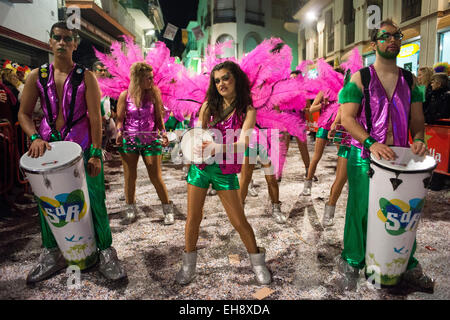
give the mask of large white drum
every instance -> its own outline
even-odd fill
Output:
[[[193,128],[186,131],[183,135],[180,144],[181,151],[183,156],[183,158],[186,162],[191,163],[198,164],[207,163],[211,157],[202,153],[200,150],[199,154],[197,151],[201,149],[203,142],[213,142],[214,140],[212,133],[210,131],[200,128]]]
[[[95,263],[97,259],[97,251],[88,191],[83,160],[83,153],[81,147],[76,143],[65,141],[50,143],[52,149],[46,151],[42,157],[32,158],[25,154],[20,158],[20,165],[29,181],[38,202],[38,206],[42,211],[49,226],[62,253],[69,265],[77,265],[82,271]]]
[[[436,168],[437,164],[434,158],[430,156],[421,157],[413,154],[410,148],[391,147],[398,157],[394,161],[378,160],[371,154],[370,177],[366,253],[366,274],[370,279],[383,286],[392,286],[398,283],[402,274],[406,269],[414,243],[421,213],[423,208],[428,185],[431,179],[432,171]]]

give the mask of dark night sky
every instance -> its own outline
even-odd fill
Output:
[[[160,38],[161,41],[165,42],[167,46],[171,49],[171,55],[173,56],[178,55],[181,59],[181,55],[185,47],[184,46],[181,41],[181,29],[186,28],[190,21],[195,20],[197,16],[198,0],[160,0],[160,5],[163,13],[165,25],[170,23],[178,27],[179,29],[174,40],[173,41],[163,38],[163,36],[165,29],[163,29]]]

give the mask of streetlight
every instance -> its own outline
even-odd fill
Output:
[[[310,11],[306,14],[306,19],[310,22],[317,20],[317,17],[315,13],[316,12]]]

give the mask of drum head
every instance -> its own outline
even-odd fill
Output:
[[[213,142],[213,137],[210,132],[201,128],[194,128],[189,130],[184,134],[180,143],[180,147],[183,155],[183,158],[189,162],[198,164],[205,163],[206,159],[200,155],[195,153],[195,149],[201,147],[203,142],[208,141]]]
[[[167,137],[169,142],[173,142],[177,140],[177,134],[175,132],[171,131],[172,132],[167,132]]]
[[[410,148],[402,147],[390,147],[395,153],[397,157],[394,161],[388,160],[377,160],[373,154],[371,154],[371,162],[378,166],[391,171],[397,171],[415,173],[432,171],[436,168],[437,164],[436,160],[431,156],[427,155],[423,157],[418,155],[413,154]]]
[[[81,146],[76,143],[68,141],[60,141],[58,142],[51,142],[50,145],[53,148],[50,150],[46,150],[43,156],[36,158],[32,158],[25,153],[20,160],[20,165],[25,171],[38,173],[43,172],[52,171],[56,170],[61,169],[72,163],[76,161],[82,157],[82,151]]]

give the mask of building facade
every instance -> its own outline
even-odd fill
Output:
[[[419,67],[432,66],[437,62],[450,61],[450,2],[446,0],[314,0],[305,2],[294,16],[297,22],[284,26],[291,31],[297,30],[298,36],[298,43],[299,61],[323,58],[330,63],[343,60],[352,48],[358,47],[364,58],[365,66],[372,64],[375,58],[375,54],[370,47],[370,26],[367,22],[373,22],[378,13],[381,20],[392,18],[401,28],[404,35],[403,45],[397,61],[398,65],[411,71],[416,74]]]
[[[239,59],[252,50],[265,39],[272,37],[279,37],[292,48],[293,58],[292,67],[296,66],[298,62],[298,55],[297,51],[298,45],[296,32],[290,32],[283,27],[286,20],[296,12],[298,1],[287,0],[199,0],[197,20],[190,24],[191,28],[187,28],[190,36],[183,58],[194,57],[196,59],[183,59],[186,66],[190,68],[194,67],[198,71],[198,61],[202,62],[208,45],[232,40],[234,44],[233,48],[226,49],[224,56],[233,57]],[[195,27],[200,27],[203,37],[197,39],[192,31]]]
[[[157,38],[157,33],[161,31],[162,15],[158,0],[51,0],[47,1],[35,0],[24,1],[20,0],[10,0],[8,1],[0,1],[0,59],[11,61],[34,68],[46,62],[51,62],[53,57],[48,44],[51,26],[59,20],[68,19],[75,22],[72,7],[77,8],[79,13],[79,30],[80,40],[78,48],[73,57],[74,61],[90,67],[96,59],[93,47],[102,52],[108,52],[113,41],[120,40],[123,34],[134,39],[136,43],[142,47],[144,52]]]

